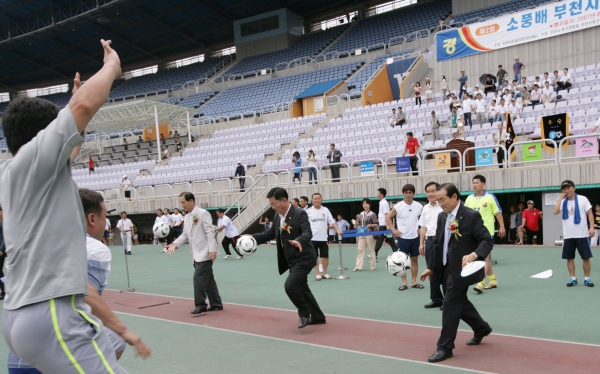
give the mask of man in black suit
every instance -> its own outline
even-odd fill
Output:
[[[287,190],[276,186],[268,192],[267,197],[272,208],[276,213],[273,218],[270,230],[253,235],[259,245],[272,240],[276,240],[279,273],[282,274],[289,269],[289,274],[284,287],[289,298],[298,310],[299,318],[298,329],[311,324],[326,324],[326,319],[308,285],[307,277],[316,262],[316,253],[311,241],[312,233],[307,213],[301,208],[294,207],[288,200]]]
[[[422,273],[420,279],[423,281],[434,273],[438,272],[442,274],[444,292],[442,329],[435,353],[427,360],[431,362],[438,362],[452,357],[458,327],[461,319],[469,325],[474,332],[474,336],[466,345],[479,345],[484,337],[492,333],[492,328],[482,318],[467,297],[468,287],[480,281],[484,275],[484,268],[467,277],[461,277],[461,271],[464,266],[476,260],[484,260],[489,254],[494,244],[478,212],[464,206],[460,199],[460,193],[454,184],[446,183],[438,187],[436,194],[437,200],[443,211],[438,217],[437,230],[433,248],[433,255],[427,259],[427,270]],[[449,228],[453,223],[456,227],[455,232]]]
[[[333,144],[330,144],[330,150],[328,153],[328,160],[330,164],[336,164],[340,163],[340,162],[342,155],[341,151],[340,151],[335,148],[335,144],[331,143]],[[332,182],[340,182],[340,166],[332,166],[334,165],[330,166],[332,177]]]

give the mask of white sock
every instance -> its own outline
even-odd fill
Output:
[[[590,280],[590,277],[585,277],[585,280],[588,281]]]
[[[571,277],[572,280],[576,280],[576,277]]]

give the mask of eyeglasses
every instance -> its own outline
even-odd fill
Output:
[[[275,202],[270,203],[270,206],[273,207],[274,207],[280,203],[280,201],[278,200],[273,201]]]

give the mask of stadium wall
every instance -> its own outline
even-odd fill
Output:
[[[506,0],[452,0],[452,14],[455,15],[461,14],[470,11],[487,7],[499,4],[509,2]]]
[[[394,100],[392,90],[391,88],[386,64],[384,64],[382,68],[367,85],[362,93],[362,101],[363,106],[392,101]]]
[[[236,57],[238,61],[245,57],[256,55],[269,52],[288,48],[294,45],[300,37],[287,33],[265,37],[259,40],[254,40],[242,43],[236,44]]]

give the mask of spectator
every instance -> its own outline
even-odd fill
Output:
[[[516,98],[512,97],[510,103],[507,108],[509,113],[511,117],[511,121],[513,121],[517,118],[519,118],[521,108],[520,104],[516,102]]]
[[[496,86],[492,80],[491,76],[489,74],[486,78],[486,80],[484,86],[484,93],[486,94],[492,92],[496,92]]]
[[[459,95],[457,96],[462,97],[464,92],[466,92],[467,88],[468,80],[468,76],[466,75],[464,70],[461,70],[461,75],[458,79],[460,86]]]
[[[483,91],[479,88],[479,84],[476,84],[474,89],[471,95],[476,98],[478,94],[482,94],[483,97]]]
[[[395,126],[397,122],[397,118],[396,109],[394,108],[392,108],[392,112],[390,116],[388,116],[388,123],[391,127],[395,127]]]
[[[346,220],[344,220],[342,215],[338,213],[337,218],[337,222],[336,222],[338,227],[341,231],[345,231],[349,229],[350,225]],[[347,239],[342,239],[342,243],[348,242],[347,241]]]
[[[384,231],[392,229],[387,226],[387,215],[390,211],[390,207],[388,201],[386,200],[387,190],[384,188],[378,188],[377,196],[379,200],[379,205],[378,220],[379,224],[378,231]],[[396,245],[394,241],[393,237],[385,235],[378,235],[376,237],[375,254],[377,258],[378,253],[382,246],[384,241],[391,247],[392,253],[396,251]]]
[[[418,175],[418,160],[417,156],[419,149],[419,143],[417,139],[413,137],[413,133],[409,131],[406,135],[407,135],[407,140],[404,151],[401,157],[404,157],[408,151],[410,159],[410,167],[412,171],[413,176]]]
[[[294,151],[292,162],[294,167],[296,167],[293,171],[293,175],[292,182],[293,186],[295,184],[301,184],[302,168],[301,170],[302,164],[302,159],[298,151],[296,151],[295,153]],[[296,183],[295,182],[296,178],[298,182]]]
[[[513,69],[515,78],[519,83],[521,80],[522,76],[522,72],[526,67],[524,64],[519,61],[519,57],[518,56],[514,58],[515,62],[513,65]]]
[[[600,203],[596,203],[595,205],[593,214],[594,218],[593,224],[595,229],[595,235],[591,240],[591,244],[592,246],[596,246],[599,244],[598,241],[600,234]]]
[[[176,129],[173,135],[173,136],[177,138],[178,137],[180,136],[177,130]]]
[[[533,84],[533,85],[537,84],[539,88],[540,87],[543,85],[543,82],[541,81],[539,76],[536,76],[534,81]]]
[[[527,209],[522,212],[522,222],[518,229],[521,243],[527,242],[533,245],[537,245],[537,240],[539,232],[539,222],[543,217],[543,213],[535,207],[534,209],[534,203],[532,199],[527,202]]]
[[[524,76],[521,80],[519,87],[519,89],[524,88],[529,92],[531,89],[531,87],[527,81],[527,78],[525,77]]]
[[[509,227],[508,240],[509,244],[515,244],[518,242],[517,231],[517,219],[518,213],[516,208],[514,205],[510,205]]]
[[[460,104],[460,99],[453,93],[451,94],[450,103],[450,109],[456,104]]]
[[[489,107],[488,106],[487,117],[490,124],[494,122],[499,120],[498,113],[498,109],[496,105],[496,101],[492,100]]]
[[[549,86],[551,85],[549,81],[545,81],[545,85],[542,91],[542,100],[544,104],[546,104],[554,101],[555,95],[553,88]]]
[[[234,176],[234,178],[239,176],[239,180],[240,192],[244,192],[245,190],[245,169],[241,162],[242,161],[238,161]]]
[[[127,175],[124,175],[122,179],[121,188],[124,192],[124,196],[131,201],[131,192],[130,190],[131,186],[131,182],[128,178]]]
[[[425,81],[425,86],[426,90],[425,93],[425,97],[427,101],[427,103],[429,103],[433,102],[433,88],[434,88],[429,78],[426,78]]]
[[[570,72],[569,74],[568,69],[569,68],[564,68],[563,71],[563,75],[562,75],[557,83],[557,89],[556,91],[568,89],[573,85],[569,82],[571,78]]]
[[[164,159],[168,159],[170,156],[170,151],[168,145],[165,144],[162,154],[162,158]]]
[[[420,82],[416,82],[416,84],[411,84],[411,86],[410,86],[413,90],[415,94],[415,105],[419,105],[420,106],[422,104],[421,99],[421,87]]]
[[[161,132],[160,136],[160,140],[163,141],[165,140],[165,138],[163,134]]]
[[[264,231],[269,231],[272,223],[271,220],[268,216],[264,216],[259,222],[259,224],[264,225]],[[269,241],[265,243],[265,245],[269,245],[273,242]]]
[[[445,21],[443,17],[439,17],[441,18],[438,21],[438,31],[442,31],[443,30]]]
[[[576,188],[573,182],[569,180],[564,180],[561,185],[561,193],[553,209],[554,215],[561,214],[562,218],[563,236],[563,249],[562,258],[567,260],[567,266],[571,277],[566,287],[571,287],[578,284],[576,280],[574,258],[577,249],[583,261],[584,277],[584,285],[593,288],[594,284],[590,278],[592,252],[591,252],[589,239],[595,236],[595,230],[593,224],[588,230],[588,223],[592,223],[594,219],[590,202],[586,197],[575,193]]]
[[[401,129],[402,127],[402,125],[406,123],[406,116],[402,109],[402,107],[398,107],[398,110],[396,118],[397,118],[396,125],[400,126]]]
[[[511,89],[512,94],[516,97],[520,97],[520,87],[517,80],[513,80],[512,82]]]
[[[448,20],[447,23],[450,27],[454,27],[455,21],[452,15],[450,15]]]
[[[128,144],[127,141],[127,139],[125,138],[123,138],[123,144],[126,144],[124,145]]]
[[[130,219],[127,218],[127,214],[124,210],[121,214],[121,218],[118,222],[116,227],[121,231],[121,238],[125,248],[124,250],[126,255],[132,255],[131,249],[132,245],[132,232],[133,224]]]
[[[500,99],[500,102],[498,106],[497,104],[497,111],[499,120],[500,120],[503,124],[506,118],[507,107],[506,102],[504,99]]]
[[[504,99],[507,104],[510,103],[511,98],[512,96],[510,92],[509,88],[505,88],[503,93],[502,93],[500,97],[503,99]]]
[[[183,146],[182,142],[181,142],[179,137],[176,137],[175,140],[175,144],[177,147],[178,151],[182,151],[183,150]]]
[[[531,94],[527,91],[526,87],[521,87],[521,96],[520,94],[521,99],[521,103],[522,107],[524,107],[530,105]]]
[[[94,173],[95,175],[95,164],[92,158],[92,156],[89,156],[88,165],[89,172],[88,174]]]
[[[293,198],[291,204],[292,202],[292,205],[299,208],[300,206],[300,200],[297,198]]]
[[[174,213],[171,217],[171,218],[173,222],[173,240],[176,240],[182,234],[183,230],[183,223],[184,219],[180,212],[178,208],[174,208]]]
[[[109,229],[108,246],[114,246],[114,229],[111,224],[111,227],[110,225]]]
[[[538,84],[534,84],[533,89],[530,94],[530,104],[534,106],[542,102],[542,92],[539,88]]]
[[[518,209],[517,213],[516,222],[517,227],[521,226],[522,224],[522,214],[524,210],[525,205],[523,202],[519,202],[517,207]],[[518,242],[514,244],[520,245],[523,244],[519,241],[518,230],[517,231],[517,238],[516,236],[517,241]]]
[[[139,245],[139,241],[138,228],[136,223],[134,221],[133,224],[133,245]]]
[[[556,90],[557,86],[558,81],[559,83],[560,78],[556,69],[553,73],[553,76],[551,77],[553,84],[553,86]]]
[[[103,243],[104,244],[108,246],[108,241],[111,224],[110,220],[107,218],[106,217],[105,229],[102,241]]]
[[[317,159],[315,154],[313,150],[309,150],[308,152],[307,159],[308,164],[309,184],[312,185],[313,177],[314,177],[315,184],[318,184],[317,173]]]
[[[447,94],[448,90],[447,80],[446,79],[445,75],[442,75],[441,88],[443,96],[443,100],[446,100],[448,96]]]
[[[457,111],[459,106],[459,104],[454,104],[451,111],[450,116],[450,126],[453,140],[457,138],[458,132],[458,127],[457,129],[458,123],[458,115]]]
[[[494,91],[493,94],[492,99],[496,101],[497,105],[498,104],[501,98],[497,91]]]
[[[299,206],[304,210],[308,209],[309,207],[309,201],[307,196],[301,196],[299,200]]]
[[[169,232],[167,236],[167,245],[169,245],[173,242],[174,232],[173,228],[174,226],[175,220],[173,216],[170,212],[169,208],[164,208],[163,211],[163,217],[166,217],[168,220],[167,224],[168,223],[170,228]]]
[[[142,143],[143,141],[142,136],[138,136],[140,137],[138,138],[137,143]]]
[[[439,129],[440,128],[440,124],[435,112],[436,111],[432,111],[430,120],[432,132],[433,141],[436,142],[434,141],[440,140]]]
[[[471,116],[473,108],[473,101],[471,96],[467,93],[465,93],[462,105],[464,122],[464,126],[469,125],[470,129],[472,128],[472,116]]]
[[[356,222],[358,233],[371,232],[376,231],[379,226],[377,215],[371,211],[371,200],[368,198],[364,198],[362,204],[364,211],[357,215]],[[368,246],[370,254],[370,270],[375,270],[376,266],[375,241],[374,236],[361,236],[357,238],[358,244],[358,253],[355,268],[351,271],[361,271],[363,266],[365,248]]]
[[[475,108],[477,123],[480,125],[484,123],[485,122],[486,112],[486,108],[487,104],[485,99],[482,98],[482,94],[478,92],[477,97],[477,98],[472,104]]]
[[[169,131],[169,137],[170,139],[173,135],[172,136],[172,131]]]
[[[334,143],[330,143],[330,150],[328,153],[328,161],[332,164],[339,164],[341,159],[342,155],[341,151],[337,150]],[[332,165],[330,166],[332,177],[332,182],[340,182],[340,172],[339,170],[340,166],[336,165]]]
[[[505,153],[504,148],[501,148],[506,146],[506,140],[507,134],[506,130],[503,126],[503,122],[498,122],[498,132],[493,132],[493,138],[494,142],[497,146],[495,150],[497,155],[497,161],[499,165],[499,168],[503,168],[504,161],[505,157]]]
[[[549,74],[550,73],[546,72],[545,71],[543,81],[545,82],[549,82],[552,87],[553,84],[553,77],[549,76]]]

